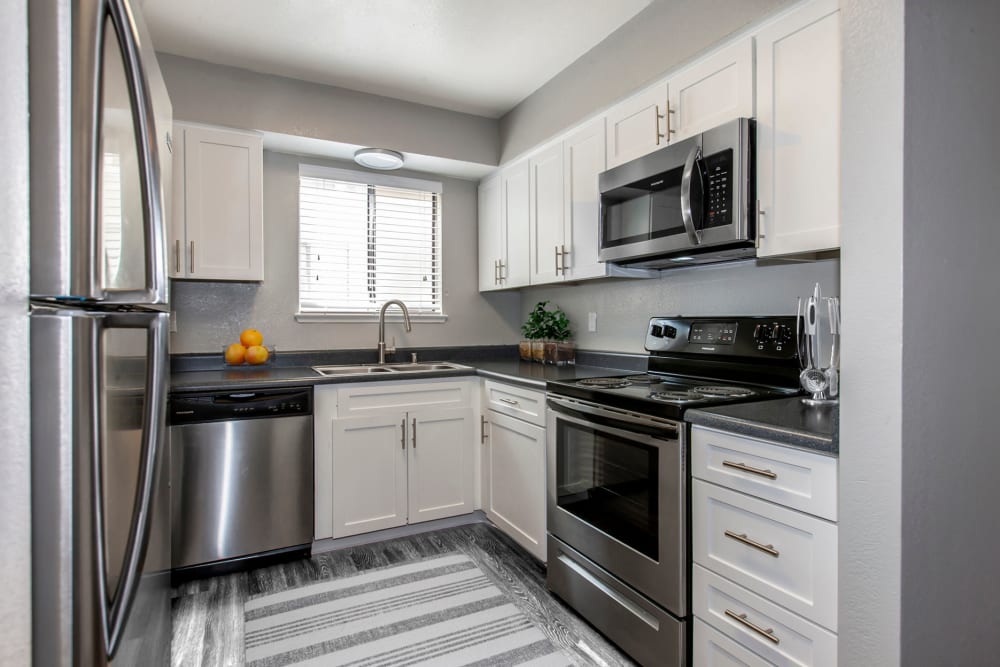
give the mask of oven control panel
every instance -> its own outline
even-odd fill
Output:
[[[687,354],[756,357],[775,359],[792,359],[796,357],[796,325],[794,316],[773,316],[769,317],[731,317],[709,318],[659,317],[651,318],[646,332],[645,349],[652,352]]]

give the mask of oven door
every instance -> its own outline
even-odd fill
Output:
[[[547,510],[548,532],[678,617],[687,614],[687,556],[688,552],[685,429],[677,422],[630,413],[577,400],[549,396],[547,419]]]

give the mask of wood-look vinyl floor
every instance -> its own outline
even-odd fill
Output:
[[[578,665],[630,666],[635,664],[545,589],[544,567],[489,523],[475,523],[318,554],[310,558],[245,572],[184,583],[174,591],[171,667],[228,667],[243,664],[243,604],[249,597],[282,591],[318,582],[356,574],[367,570],[449,553],[463,553],[472,558],[481,569],[506,583],[505,589],[512,594],[521,610],[539,626],[552,642],[574,657]]]

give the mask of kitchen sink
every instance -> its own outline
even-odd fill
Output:
[[[346,365],[312,366],[312,369],[323,376],[349,376],[379,374],[402,374],[424,372],[456,370],[467,370],[471,367],[449,362],[435,362],[423,363],[415,362],[413,363],[392,363],[380,365],[368,365],[364,364]]]

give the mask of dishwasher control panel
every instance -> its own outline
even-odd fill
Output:
[[[177,425],[209,421],[262,418],[312,414],[312,387],[304,389],[262,389],[258,390],[222,391],[175,395],[169,400],[168,417],[170,425]]]

